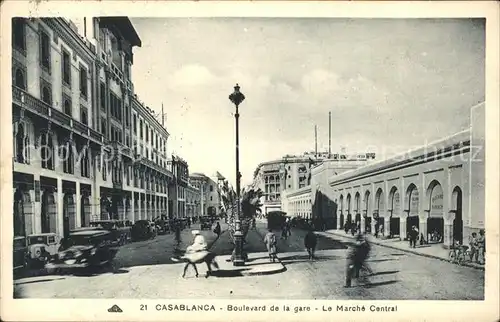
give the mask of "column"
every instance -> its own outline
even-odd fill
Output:
[[[423,213],[425,214],[421,215],[419,213],[419,231],[420,235],[419,238],[423,235],[425,240],[428,241],[427,228],[427,214]]]
[[[404,213],[402,217],[400,217],[400,239],[403,240],[407,237],[407,229],[406,225],[407,221],[407,215],[405,214]]]
[[[80,182],[76,181],[76,198],[75,202],[76,208],[75,214],[76,212],[76,218],[75,227],[82,227],[81,218],[81,197],[80,186]]]
[[[387,212],[383,219],[384,219],[384,225],[383,229],[384,229],[383,233],[386,238],[388,238],[390,235],[390,217],[391,213],[389,212]]]
[[[444,241],[443,247],[447,249],[453,244],[453,221],[447,220],[447,218],[444,218],[444,226],[443,243]]]
[[[377,217],[372,214],[371,227],[371,234],[374,235],[375,235],[376,229],[376,224],[379,219],[377,218],[379,217]],[[379,234],[380,236],[380,231]]]
[[[37,191],[33,191],[33,193],[30,193],[33,207],[33,233],[36,234],[40,234],[41,232],[41,203],[42,193],[41,188],[38,194],[38,202],[35,195]],[[34,173],[34,181],[38,181],[40,185],[40,174],[38,173]]]
[[[203,182],[200,186],[201,200],[201,212],[200,216],[204,216],[205,213],[204,212],[205,207],[204,206],[204,185]]]
[[[360,229],[361,233],[365,233],[365,219],[364,215],[361,215],[360,225]]]
[[[63,207],[63,198],[64,196],[62,184],[62,180],[61,178],[57,178],[57,193],[55,193],[56,203],[57,203],[56,208],[57,212],[56,217],[56,233],[62,238],[64,235],[64,228]]]
[[[135,194],[133,190],[131,193],[130,206],[131,214],[131,218],[129,220],[133,223],[134,223],[136,219],[135,216]]]
[[[100,201],[100,190],[98,185],[96,182],[98,182],[97,178],[94,178],[95,181],[92,185],[92,192],[90,196],[89,201],[91,205],[91,216],[90,221],[97,220],[95,219],[100,219],[101,214]]]

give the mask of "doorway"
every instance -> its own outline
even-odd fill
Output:
[[[456,205],[455,212],[455,217],[453,221],[453,238],[461,244],[463,243],[463,229],[462,206],[462,192],[460,188],[456,187],[453,192],[453,198],[456,202],[455,207]]]

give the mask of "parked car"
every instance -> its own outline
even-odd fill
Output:
[[[200,220],[200,226],[201,230],[207,229],[211,229],[212,225],[212,221],[210,217],[201,217]]]
[[[91,230],[71,231],[69,236],[61,241],[61,247],[54,260],[44,265],[48,269],[68,269],[72,270],[85,269],[96,269],[110,263],[117,253],[118,249],[112,246],[113,238],[111,232],[97,229]]]
[[[57,254],[60,243],[60,237],[55,233],[44,233],[40,234],[32,234],[27,237],[28,255],[28,265],[35,268],[44,267],[45,264],[54,258],[55,255]]]
[[[131,225],[130,221],[120,220],[100,220],[96,221],[90,222],[90,227],[94,227],[101,228],[105,230],[110,231],[114,245],[120,246],[126,244],[131,238]]]
[[[157,219],[156,218],[155,223],[157,229],[157,233],[160,234],[166,234],[169,232],[169,228],[168,221],[167,221],[163,219]]]
[[[136,241],[143,240],[151,239],[156,237],[156,232],[154,228],[154,224],[148,220],[139,220],[135,222],[135,223],[132,227],[131,232],[132,240]]]
[[[23,236],[13,237],[13,268],[14,272],[16,272],[23,269],[27,267],[28,259],[28,250],[26,237]]]

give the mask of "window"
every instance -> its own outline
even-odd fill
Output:
[[[49,36],[46,32],[42,31],[40,33],[40,60],[41,66],[45,68],[50,72],[51,61],[50,48],[50,40]]]
[[[70,54],[67,52],[63,50],[62,52],[63,54],[62,61],[63,67],[62,65],[63,71],[63,84],[69,87],[71,87],[71,65]]]
[[[61,154],[61,156],[63,160],[63,172],[65,173],[72,174],[74,173],[73,154],[73,145],[69,142],[64,145],[63,151],[62,149]]]
[[[42,88],[42,101],[49,105],[52,105],[51,98],[51,88],[48,86],[50,85],[43,85]]]
[[[101,133],[105,135],[106,133],[106,122],[105,120],[101,120]]]
[[[126,126],[130,126],[129,111],[129,106],[126,105],[125,108],[125,124]]]
[[[210,192],[213,192],[213,185],[210,185]]]
[[[81,159],[81,176],[83,177],[90,178],[90,173],[89,150],[86,146],[82,149],[82,153],[83,155]]]
[[[80,65],[80,75],[79,79],[80,85],[80,95],[85,99],[87,99],[88,91],[88,76],[86,68],[84,66]]]
[[[26,80],[24,71],[20,68],[16,68],[15,73],[15,78],[14,82],[15,86],[16,86],[22,89],[26,90]]]
[[[107,170],[106,161],[103,160],[102,165],[102,177],[103,181],[106,181],[107,179]]]
[[[53,154],[54,151],[53,146],[53,139],[51,134],[47,132],[41,135],[40,149],[41,161],[42,168],[52,170],[54,169]]]
[[[144,121],[140,120],[140,125],[139,129],[140,133],[139,132],[140,136],[140,139],[144,138],[143,137],[143,122]]]
[[[88,125],[88,119],[87,108],[83,106],[81,106],[80,109],[80,120],[83,124]]]
[[[12,21],[13,43],[13,47],[14,47],[20,50],[24,53],[26,50],[26,38],[25,25],[24,18],[13,18]]]
[[[106,84],[102,83],[100,85],[100,102],[101,108],[104,112],[106,109],[106,96],[105,85]]]
[[[16,157],[15,161],[19,163],[29,163],[29,135],[26,133],[24,123],[20,122],[17,129],[17,133],[15,139],[16,152]]]
[[[72,116],[72,111],[71,100],[69,98],[65,98],[64,103],[64,113],[70,116]]]
[[[213,201],[213,196],[210,196],[210,201]]]
[[[137,118],[135,114],[133,116],[133,133],[136,134],[137,134]]]
[[[145,129],[146,127],[145,134],[146,134],[145,139],[147,143],[149,140],[149,129],[148,125],[146,125]]]

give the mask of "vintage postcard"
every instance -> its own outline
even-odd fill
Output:
[[[64,1],[30,2],[4,1],[1,6],[1,98],[1,280],[1,319],[7,321],[115,321],[193,321],[258,320],[325,321],[361,320],[498,321],[499,265],[499,169],[499,8],[497,2],[278,2]]]

